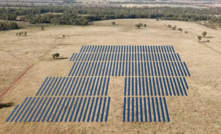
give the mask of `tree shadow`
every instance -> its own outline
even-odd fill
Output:
[[[211,42],[208,40],[206,41],[201,41],[204,42]]]
[[[69,57],[58,57],[54,59],[56,60],[60,60],[65,59],[69,59]]]
[[[206,36],[203,38],[215,38],[212,36]]]
[[[0,103],[0,109],[7,107],[10,107],[14,105],[14,102],[10,102],[8,103]]]

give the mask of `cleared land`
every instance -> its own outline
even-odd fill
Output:
[[[22,68],[35,64],[33,68],[29,71],[3,99],[2,103],[14,101],[17,104],[21,104],[26,97],[31,97],[35,96],[46,77],[62,77],[67,76],[73,64],[69,59],[58,60],[54,60],[50,54],[59,52],[62,57],[71,57],[73,52],[78,53],[83,45],[173,45],[175,49],[180,55],[182,60],[186,62],[192,76],[186,78],[189,85],[188,96],[178,97],[167,97],[167,103],[170,116],[171,122],[152,123],[148,122],[130,123],[123,123],[124,77],[111,77],[108,96],[111,96],[111,102],[108,121],[107,123],[76,123],[64,122],[60,123],[50,122],[26,122],[28,123],[20,122],[17,123],[13,122],[5,122],[16,106],[0,109],[0,133],[20,133],[35,134],[46,133],[50,134],[61,133],[79,134],[82,133],[123,133],[127,134],[142,133],[148,134],[149,133],[180,133],[193,134],[197,133],[204,134],[216,134],[221,133],[221,89],[221,48],[220,44],[221,40],[221,31],[209,29],[199,25],[192,23],[173,21],[160,21],[144,19],[126,19],[124,20],[115,20],[116,26],[111,25],[112,20],[96,22],[92,25],[84,27],[76,26],[47,26],[43,32],[40,27],[31,25],[26,29],[17,30],[4,32],[0,32],[0,45],[1,51],[0,58],[5,60],[0,60],[1,69],[10,69],[14,66]],[[210,40],[209,44],[202,41],[200,44],[196,37],[206,30],[209,36],[201,40]],[[169,24],[176,25],[189,33],[187,34],[172,30],[165,26]],[[17,31],[27,31],[29,36],[23,37],[15,36]],[[140,23],[147,24],[147,28],[136,29],[133,25]],[[10,70],[1,71],[4,79],[6,78],[6,74],[10,72],[19,73],[14,69]],[[62,34],[66,35],[65,39],[62,38]],[[6,83],[5,82],[1,79],[0,83]],[[14,58],[10,54],[18,57]]]

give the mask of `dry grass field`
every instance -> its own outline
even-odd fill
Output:
[[[43,32],[38,25],[19,30],[0,32],[0,66],[1,72],[0,87],[0,94],[11,83],[6,79],[13,74],[18,74],[19,69],[24,71],[28,66],[35,65],[22,78],[4,97],[1,103],[10,102],[15,102],[16,105],[22,103],[26,97],[34,97],[44,81],[46,77],[56,77],[67,76],[73,64],[69,59],[54,60],[50,54],[59,52],[61,57],[71,57],[73,53],[77,53],[83,45],[173,45],[175,49],[180,55],[182,60],[186,62],[192,77],[186,77],[190,88],[188,91],[188,96],[172,97],[166,97],[171,122],[141,122],[135,123],[129,122],[123,123],[124,77],[111,77],[109,91],[108,95],[111,99],[108,122],[104,123],[90,122],[81,123],[75,122],[64,122],[60,123],[52,122],[5,122],[16,106],[0,109],[0,133],[3,134],[56,134],[60,133],[65,134],[151,134],[216,134],[221,133],[221,61],[221,31],[209,29],[205,27],[192,23],[173,21],[160,21],[145,19],[124,19],[122,20],[114,20],[116,25],[110,25],[113,20],[94,22],[93,25],[83,27],[79,26],[47,26]],[[169,24],[175,25],[179,28],[183,28],[187,33],[172,30],[165,26]],[[201,34],[204,30],[208,32],[208,38],[203,38],[201,42],[197,41],[197,36]],[[27,31],[28,35],[24,37],[15,36],[17,31]],[[137,29],[134,25],[139,23],[148,24],[146,28]],[[65,39],[61,38],[63,34],[66,35]],[[209,39],[211,42],[202,42]]]
[[[204,7],[196,5],[189,5],[185,4],[187,5],[175,4],[120,4],[124,7],[146,7],[144,6],[153,7],[183,7],[184,9],[184,7],[199,8],[207,8],[205,7]]]

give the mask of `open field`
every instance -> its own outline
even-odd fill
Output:
[[[138,7],[142,7],[146,6],[151,7],[181,7],[186,8],[184,7],[197,8],[206,8],[206,7],[194,5],[188,5],[174,4],[120,4],[124,7],[136,7],[134,6]]]
[[[59,52],[61,57],[71,57],[73,53],[78,53],[83,45],[173,45],[177,53],[179,53],[182,60],[186,62],[192,77],[186,77],[189,85],[188,96],[170,97],[166,97],[171,122],[141,122],[135,123],[129,122],[123,123],[124,77],[111,77],[108,94],[111,98],[111,101],[108,122],[99,123],[95,122],[88,122],[82,123],[58,122],[5,122],[16,106],[0,109],[0,133],[9,134],[13,133],[34,134],[54,134],[58,133],[73,134],[87,134],[91,133],[96,134],[110,134],[114,133],[131,134],[139,133],[148,134],[161,134],[165,133],[184,134],[216,134],[221,133],[221,82],[221,47],[221,34],[220,30],[214,30],[192,23],[173,21],[160,21],[145,19],[124,19],[120,20],[115,20],[116,26],[111,25],[112,20],[94,22],[94,24],[89,26],[45,26],[45,30],[41,31],[40,26],[30,25],[24,29],[0,32],[0,45],[1,51],[0,58],[5,60],[0,60],[1,77],[0,82],[5,87],[0,89],[1,94],[4,88],[12,84],[7,78],[13,74],[19,74],[29,66],[34,65],[14,87],[3,97],[2,103],[14,101],[16,105],[22,103],[26,97],[34,97],[44,81],[46,77],[67,77],[73,64],[69,59],[54,60],[50,54]],[[170,29],[165,26],[169,24],[175,25],[179,28],[183,28],[184,31],[188,31],[188,34],[182,33]],[[200,43],[196,37],[206,30],[208,34]],[[146,28],[137,29],[133,25],[140,23],[147,24]],[[27,31],[28,35],[25,37],[15,35],[19,31]],[[211,42],[202,42],[209,39]],[[20,22],[23,26],[27,23]],[[66,35],[64,40],[61,35]]]

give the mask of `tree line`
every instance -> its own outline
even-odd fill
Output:
[[[17,23],[15,22],[14,22],[0,21],[0,30],[4,30],[17,29],[19,28]]]
[[[73,6],[35,6],[31,7],[27,7],[13,8],[3,8],[5,7],[0,8],[0,19],[5,20],[16,20],[17,16],[24,16],[26,17],[22,20],[26,20],[33,24],[42,23],[48,23],[62,25],[86,25],[90,22],[93,21],[113,19],[145,18],[156,19],[167,20],[190,21],[208,21],[221,24],[221,16],[217,17],[221,12],[221,8],[206,8],[200,9],[185,7],[186,8],[176,7],[144,7],[140,8],[134,7],[129,8],[127,7],[95,7]],[[61,14],[52,14],[54,13],[63,13]]]

